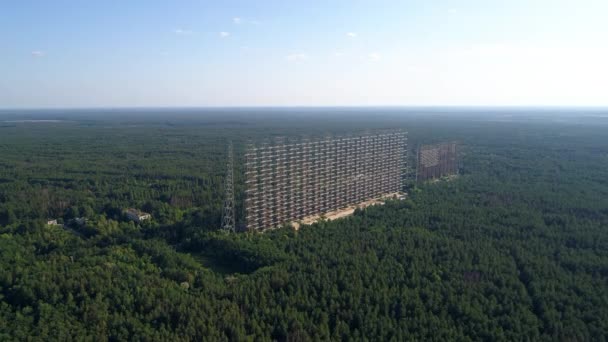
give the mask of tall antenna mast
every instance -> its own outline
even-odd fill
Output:
[[[420,168],[420,162],[421,148],[419,144],[418,147],[416,157],[416,163],[415,178],[415,182],[417,186],[418,184],[418,176]]]
[[[222,230],[229,232],[235,232],[235,216],[234,193],[234,187],[233,178],[234,174],[233,167],[233,145],[231,140],[228,146],[228,151],[227,170],[225,182],[225,198],[223,212],[222,226]]]

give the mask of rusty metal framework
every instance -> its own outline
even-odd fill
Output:
[[[235,211],[234,188],[234,176],[233,153],[233,146],[232,142],[229,142],[228,149],[228,155],[226,168],[225,189],[225,199],[224,203],[222,225],[222,229],[227,232],[235,232]]]
[[[448,143],[444,143],[432,145],[421,145],[418,151],[417,161],[418,161],[416,177],[417,181],[424,181],[458,173],[457,142],[450,142]]]
[[[328,137],[323,139],[288,142],[281,140],[259,146],[250,145],[245,155],[246,179],[246,194],[245,205],[247,226],[249,230],[259,230],[281,226],[286,223],[336,210],[387,194],[401,191],[406,167],[407,141],[407,133],[402,130],[371,135],[336,137]]]

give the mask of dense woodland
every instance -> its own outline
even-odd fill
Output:
[[[605,119],[551,120],[553,112],[538,120],[498,113],[402,113],[398,111],[321,114],[307,111],[287,113],[238,112],[166,113],[46,113],[58,122],[21,122],[24,113],[0,113],[0,340],[228,340],[277,341],[480,340],[606,341],[608,337],[608,123]],[[320,135],[396,127],[408,128],[412,151],[417,144],[457,139],[461,147],[461,175],[455,179],[408,185],[409,199],[356,211],[355,216],[331,222],[320,222],[296,231],[287,227],[263,233],[226,234],[218,231],[227,141],[234,141],[238,156],[247,141],[286,135]],[[131,206],[152,213],[153,219],[138,225],[125,219],[122,210]],[[85,226],[46,226],[51,217],[66,223],[79,216],[87,219]],[[237,198],[242,199],[242,179],[237,177]],[[241,174],[241,159],[237,158],[236,175]]]

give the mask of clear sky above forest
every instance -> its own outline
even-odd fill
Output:
[[[608,0],[499,0],[425,1],[388,0],[256,1],[150,0],[58,1],[10,0],[0,2],[0,107],[244,106],[471,105],[546,105],[599,106],[608,105],[607,87],[608,73]]]

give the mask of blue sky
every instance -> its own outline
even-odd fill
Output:
[[[608,0],[552,0],[372,1],[338,0],[312,1],[214,1],[158,0],[50,1],[9,0],[0,2],[0,107],[249,106],[465,105],[520,106],[535,105],[608,106]]]

